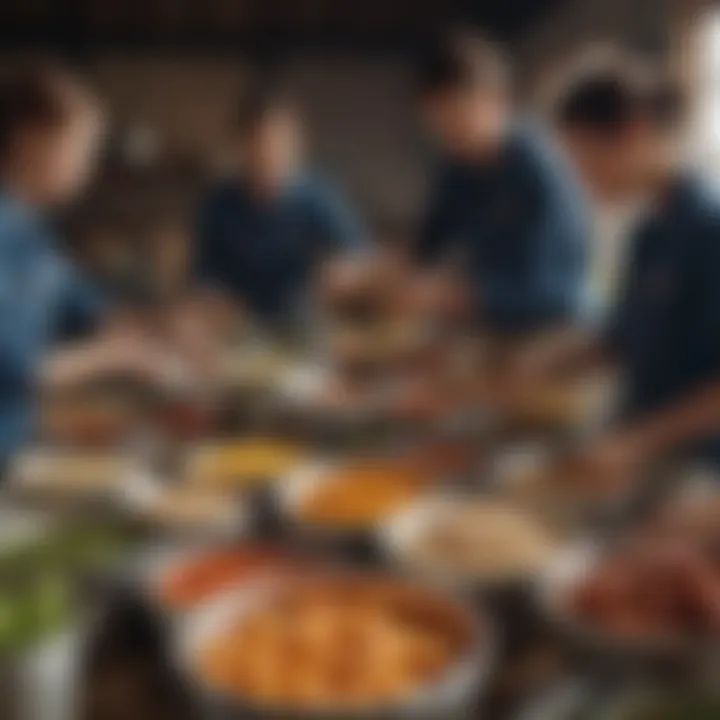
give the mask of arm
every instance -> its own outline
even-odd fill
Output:
[[[685,398],[662,411],[657,412],[625,429],[632,442],[638,446],[638,451],[646,456],[655,456],[665,451],[679,448],[694,441],[718,432],[720,428],[720,379],[705,384]]]

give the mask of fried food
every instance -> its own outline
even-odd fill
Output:
[[[346,588],[326,581],[309,596],[273,601],[257,609],[228,631],[210,641],[201,656],[201,671],[210,684],[224,691],[261,704],[308,709],[324,707],[354,707],[394,701],[438,679],[461,654],[467,642],[460,627],[449,618],[447,609],[430,606],[419,610],[412,606],[423,603],[422,594],[406,595],[391,592],[362,593],[349,604]]]
[[[419,470],[402,464],[384,464],[350,466],[340,470],[310,496],[302,506],[300,514],[304,521],[321,525],[364,527],[382,520],[414,500],[430,482],[429,477]]]

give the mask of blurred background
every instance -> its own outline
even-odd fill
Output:
[[[206,177],[226,167],[227,121],[247,73],[270,64],[286,80],[304,111],[316,164],[341,185],[381,235],[389,236],[406,234],[419,214],[427,175],[409,82],[413,53],[440,26],[467,21],[508,43],[525,91],[530,98],[557,62],[582,42],[617,41],[668,59],[698,14],[692,2],[600,0],[573,2],[555,0],[368,2],[346,5],[322,0],[217,2],[115,2],[111,0],[59,2],[7,3],[0,11],[0,34],[4,65],[25,54],[38,52],[67,58],[89,73],[112,112],[116,152],[88,203],[88,214],[118,207],[141,220],[157,215],[186,213]]]
[[[320,587],[321,617],[296,609],[310,638],[339,607],[384,651],[385,634],[410,646],[429,663],[462,649],[472,662],[460,708],[437,707],[428,719],[546,720],[720,718],[719,706],[680,705],[676,715],[589,715],[597,699],[632,678],[633,694],[647,676],[636,655],[658,648],[635,633],[648,607],[660,608],[658,626],[718,627],[717,546],[701,570],[685,558],[668,569],[654,558],[644,567],[601,565],[596,584],[552,585],[556,604],[537,613],[526,586],[568,544],[617,530],[587,497],[565,515],[565,488],[547,482],[558,456],[607,421],[610,391],[599,381],[551,388],[493,425],[481,407],[472,406],[486,355],[473,326],[448,329],[430,313],[431,333],[402,333],[426,322],[391,304],[364,347],[352,332],[334,347],[272,341],[231,317],[218,320],[218,376],[190,388],[182,383],[109,383],[41,398],[40,425],[0,501],[0,573],[0,720],[182,720],[251,717],[232,705],[228,715],[197,712],[198,687],[178,677],[173,633],[195,629],[189,613],[266,566],[294,576],[321,563],[388,571],[356,607],[346,599],[357,586]],[[432,149],[421,130],[412,73],[418,54],[441,27],[476,28],[503,43],[518,73],[518,93],[527,112],[543,114],[547,92],[577,48],[615,42],[650,57],[682,79],[690,95],[689,154],[715,179],[720,170],[720,6],[698,0],[25,0],[0,3],[0,73],[11,72],[30,58],[57,58],[87,77],[103,101],[111,124],[99,174],[80,200],[62,214],[63,239],[89,275],[100,276],[167,248],[166,264],[183,263],[202,196],[236,161],[231,122],[238,98],[260,70],[282,80],[301,110],[313,165],[347,196],[380,246],[414,242],[432,173]],[[357,397],[335,381],[333,362],[369,393],[371,411],[408,377],[426,376],[441,389],[426,406],[409,390],[409,407],[370,421],[352,405]],[[649,512],[633,528],[632,542],[650,537],[661,550],[677,537],[692,538],[704,518],[716,543],[719,511],[715,474],[713,516],[703,514],[704,497],[679,519]],[[407,539],[433,523],[376,529],[415,501],[433,498],[441,480],[454,507],[444,518],[461,536],[433,532],[419,551]],[[270,494],[265,487],[328,455],[342,464],[321,470],[346,489],[312,503],[314,489]],[[568,613],[569,604],[590,616],[617,621],[642,650],[570,627],[558,641],[553,611]],[[442,598],[422,590],[412,598],[382,583],[422,574],[415,552],[434,552]],[[214,667],[242,662],[248,643],[263,661],[263,642],[275,629],[273,617],[250,638],[242,637]],[[651,668],[653,679],[694,677],[699,667],[680,651],[681,664]],[[174,321],[162,306],[139,337],[148,347]],[[650,587],[640,602],[611,596],[618,577]],[[395,636],[387,603],[418,619]],[[499,617],[508,647],[496,649],[486,600]],[[552,487],[548,497],[524,495],[526,475]],[[377,266],[393,282],[397,269],[385,255]],[[663,593],[669,586],[692,589],[677,602]],[[718,664],[700,663],[714,681]],[[471,707],[482,688],[489,701]],[[307,400],[317,385],[318,409]],[[396,667],[382,654],[378,667]],[[501,502],[485,501],[497,489]],[[331,530],[312,535],[325,521]]]

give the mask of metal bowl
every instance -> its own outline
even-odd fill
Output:
[[[298,579],[277,579],[260,583],[235,593],[229,594],[206,606],[187,618],[174,646],[178,665],[211,717],[226,718],[276,718],[284,720],[360,720],[406,718],[415,720],[440,718],[444,720],[477,717],[477,701],[489,679],[495,656],[495,636],[487,615],[480,616],[461,604],[433,591],[368,574],[337,572]],[[327,707],[303,709],[259,704],[251,699],[229,695],[204,681],[198,663],[198,656],[209,640],[217,636],[230,623],[235,624],[278,593],[292,588],[294,582],[305,586],[317,579],[334,579],[347,581],[378,582],[383,587],[394,587],[399,591],[424,593],[452,613],[453,619],[467,628],[468,641],[466,650],[438,681],[394,703],[385,705],[370,705],[354,708]]]

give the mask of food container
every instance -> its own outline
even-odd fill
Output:
[[[288,575],[307,566],[308,561],[298,554],[274,545],[255,544],[241,545],[234,543],[207,543],[203,545],[184,546],[168,544],[155,547],[144,555],[131,571],[136,583],[141,587],[143,596],[150,606],[164,615],[177,619],[229,592],[246,588],[252,583],[264,578]],[[236,559],[235,566],[218,568],[218,557],[221,562]],[[215,574],[209,575],[208,562],[214,566],[209,570]]]
[[[376,559],[378,549],[377,536],[382,524],[404,507],[408,506],[426,491],[427,484],[419,481],[416,489],[408,489],[406,497],[397,496],[388,499],[387,508],[380,503],[375,517],[365,517],[357,521],[327,518],[321,521],[306,514],[309,504],[323,492],[340,487],[342,473],[357,467],[362,473],[364,465],[328,460],[308,465],[289,475],[278,488],[278,498],[280,513],[293,536],[313,546],[344,555],[348,554],[359,560]],[[397,486],[390,478],[387,489],[393,493],[397,493]],[[392,465],[387,470],[392,473]]]
[[[440,585],[468,590],[496,589],[528,586],[545,569],[561,548],[561,539],[540,520],[529,513],[490,497],[457,495],[435,495],[422,499],[407,510],[398,514],[383,527],[381,534],[382,544],[388,556],[395,566]],[[434,544],[443,542],[443,537],[434,539],[433,534],[439,532],[448,537],[444,547],[437,548]],[[457,526],[464,519],[466,523],[474,522],[461,537],[463,530]],[[497,535],[488,531],[488,524],[494,521]],[[513,552],[512,545],[523,541],[525,546]],[[477,556],[485,552],[485,563]],[[476,509],[477,519],[469,516]],[[465,556],[463,560],[456,559],[462,552]]]
[[[297,443],[272,437],[253,437],[241,439],[195,445],[187,454],[184,472],[185,481],[195,486],[229,492],[244,492],[255,487],[267,485],[284,477],[306,461],[306,452],[304,447]]]
[[[406,718],[411,719],[463,719],[477,717],[477,701],[489,678],[495,655],[495,641],[491,625],[486,615],[479,617],[462,605],[432,591],[371,576],[346,573],[309,578],[261,583],[238,594],[229,594],[191,616],[176,640],[177,660],[210,716],[221,718],[279,718],[345,720]],[[219,690],[203,677],[200,657],[213,639],[217,639],[229,625],[237,627],[258,608],[267,607],[279,594],[292,590],[294,583],[307,588],[319,579],[323,582],[331,580],[347,583],[377,583],[394,592],[415,594],[433,603],[442,604],[443,609],[467,634],[467,641],[461,653],[434,682],[393,702],[382,705],[364,705],[351,708],[319,707],[302,710],[295,707],[261,704],[248,698]]]
[[[247,503],[237,496],[219,492],[164,483],[149,473],[136,473],[124,491],[124,503],[129,515],[140,522],[148,529],[164,536],[199,540],[233,538],[245,535],[252,519]]]
[[[127,392],[122,396],[115,391],[111,393],[97,394],[73,394],[48,397],[42,402],[39,423],[39,432],[44,441],[65,446],[97,448],[116,446],[128,438],[139,421],[140,413],[138,398]]]
[[[540,612],[572,649],[613,673],[634,672],[678,676],[686,673],[700,675],[708,668],[714,668],[719,646],[713,639],[696,637],[686,639],[669,634],[660,638],[645,635],[623,636],[605,631],[574,613],[567,603],[573,593],[596,570],[607,556],[608,546],[598,542],[588,541],[567,549],[541,576],[536,586],[536,597]]]
[[[129,482],[136,470],[136,462],[134,458],[106,452],[78,452],[64,449],[38,448],[27,450],[18,456],[9,472],[8,490],[18,497],[52,505],[90,505],[115,510],[119,505],[124,485]]]

